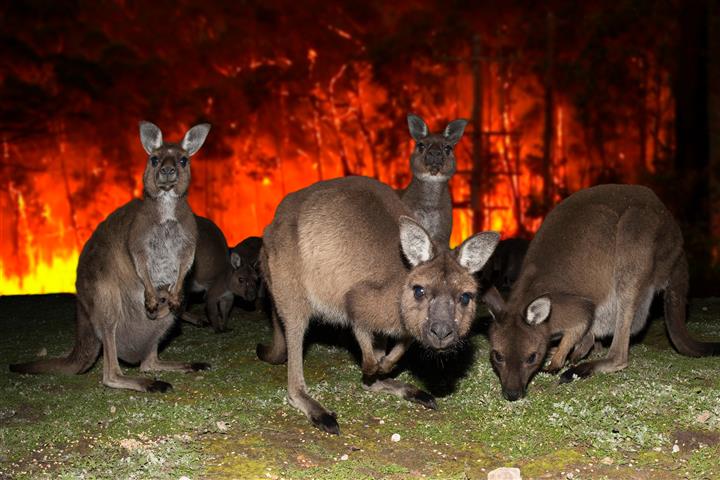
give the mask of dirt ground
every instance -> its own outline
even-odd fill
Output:
[[[101,383],[101,359],[87,374],[75,376],[23,376],[0,367],[0,479],[17,478],[392,478],[484,479],[489,471],[500,466],[519,466],[524,478],[625,479],[720,479],[720,358],[688,358],[678,355],[667,341],[660,310],[641,339],[632,348],[628,369],[560,386],[554,376],[539,374],[533,381],[526,399],[511,404],[501,397],[499,383],[488,362],[487,317],[479,318],[475,330],[463,347],[450,356],[439,356],[415,347],[404,359],[398,378],[418,385],[437,396],[438,410],[433,411],[386,394],[363,391],[356,346],[349,332],[317,325],[308,337],[305,364],[306,380],[312,395],[337,413],[342,435],[333,436],[320,432],[286,402],[286,367],[265,364],[255,357],[255,344],[269,341],[270,329],[265,314],[237,307],[230,322],[231,332],[220,334],[185,324],[177,327],[160,358],[210,362],[213,369],[192,374],[162,373],[154,376],[174,384],[171,393],[147,394],[105,388]],[[6,364],[67,353],[72,345],[75,301],[72,294],[0,298],[0,364]],[[690,312],[690,329],[697,337],[720,339],[720,299],[693,300]],[[149,376],[128,365],[127,374]]]

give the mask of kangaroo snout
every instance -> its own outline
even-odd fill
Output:
[[[428,151],[426,155],[424,160],[426,166],[432,175],[435,175],[440,172],[444,164],[445,160],[441,151]]]
[[[517,389],[510,389],[502,388],[502,394],[505,399],[509,401],[516,401],[525,397],[525,390],[521,388]]]
[[[167,190],[173,186],[177,182],[178,178],[178,173],[177,168],[174,161],[166,160],[161,166],[158,170],[156,179],[159,187]]]

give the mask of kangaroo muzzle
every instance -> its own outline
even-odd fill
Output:
[[[445,349],[455,343],[458,339],[457,325],[454,318],[455,312],[455,305],[453,301],[448,295],[444,297],[437,297],[431,300],[428,312],[428,318],[425,335],[427,343],[432,347],[439,350]]]
[[[441,151],[428,151],[424,159],[425,165],[426,167],[432,175],[437,175],[442,169],[444,165],[445,160]]]
[[[157,186],[162,189],[167,190],[171,188],[177,183],[178,177],[177,167],[174,161],[170,160],[165,160],[158,170],[156,176]]]

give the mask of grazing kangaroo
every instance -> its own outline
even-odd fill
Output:
[[[73,350],[66,358],[48,359],[10,366],[10,370],[21,373],[55,373],[78,374],[88,371],[97,359],[101,345],[103,352],[103,384],[109,387],[145,391],[166,391],[172,387],[169,383],[148,378],[136,378],[123,375],[117,359],[140,365],[140,371],[191,371],[208,368],[207,364],[158,360],[157,345],[174,322],[173,312],[180,308],[183,281],[193,261],[197,232],[196,222],[186,198],[190,177],[190,157],[200,149],[210,128],[209,124],[200,124],[190,129],[179,144],[164,143],[160,129],[152,123],[140,122],[141,143],[149,156],[143,177],[144,191],[143,199],[135,199],[111,213],[95,230],[81,252],[77,270],[76,338]]]
[[[443,247],[449,245],[452,228],[452,201],[448,184],[456,169],[454,147],[462,137],[467,121],[463,119],[457,119],[450,122],[442,133],[431,134],[423,119],[413,114],[408,114],[407,118],[410,134],[416,143],[410,160],[413,176],[409,185],[401,194],[402,201],[410,210],[411,214],[425,229],[430,235],[434,242]]]
[[[690,337],[685,324],[688,275],[681,230],[668,210],[649,188],[630,185],[602,185],[577,192],[560,203],[547,217],[531,243],[519,277],[506,304],[493,288],[483,296],[490,305],[495,318],[490,327],[491,362],[499,375],[504,397],[512,402],[524,396],[530,380],[543,363],[551,339],[561,340],[546,370],[557,373],[564,365],[569,354],[572,365],[584,358],[593,346],[595,338],[614,337],[606,358],[578,364],[564,371],[560,382],[567,382],[576,377],[586,377],[595,372],[615,372],[627,367],[630,336],[642,330],[647,321],[649,307],[656,292],[664,291],[665,319],[670,339],[680,353],[689,356],[716,355],[720,353],[720,344],[700,342]]]
[[[469,238],[454,251],[433,242],[428,233],[409,216],[410,212],[390,187],[367,177],[348,177],[317,183],[285,197],[278,207],[273,221],[264,231],[261,267],[275,306],[272,316],[274,329],[273,343],[270,348],[258,346],[259,357],[273,364],[288,359],[288,402],[304,413],[314,425],[329,433],[339,434],[336,416],[307,394],[303,372],[303,339],[311,317],[320,316],[327,322],[351,327],[362,352],[362,369],[366,389],[388,392],[436,409],[435,398],[415,387],[384,376],[391,370],[413,340],[436,350],[448,349],[467,332],[474,318],[476,282],[472,274],[480,270],[491,254],[500,237],[494,232],[480,233]],[[377,334],[393,337],[398,341],[389,353],[373,351],[373,336]],[[279,323],[278,317],[283,321],[284,331]]]
[[[227,331],[227,321],[236,295],[248,301],[254,301],[257,293],[256,289],[257,277],[252,266],[236,253],[230,253],[225,237],[217,225],[207,218],[196,215],[198,234],[194,265],[188,277],[188,290],[195,292],[206,292],[206,316],[216,333]],[[181,317],[185,321],[198,325],[203,325],[205,321],[188,312],[184,312]]]

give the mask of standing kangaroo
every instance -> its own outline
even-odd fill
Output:
[[[425,229],[430,235],[434,242],[443,247],[449,245],[452,228],[452,202],[448,182],[455,172],[456,166],[454,147],[462,137],[467,121],[463,119],[457,119],[450,122],[442,133],[431,134],[423,119],[413,114],[408,114],[407,118],[410,134],[416,143],[410,160],[413,176],[409,185],[401,194],[402,201],[410,210],[411,214]]]
[[[248,301],[254,301],[256,296],[256,288],[257,278],[254,268],[236,253],[230,253],[225,237],[217,225],[207,218],[196,215],[198,234],[194,265],[192,270],[188,277],[188,290],[195,292],[206,292],[206,315],[211,325],[216,332],[222,332],[227,330],[227,321],[236,295]],[[205,323],[203,319],[199,319],[189,312],[184,312],[181,317],[185,321],[198,325]]]
[[[564,371],[560,382],[567,382],[576,377],[586,377],[595,372],[615,372],[627,367],[630,336],[642,330],[647,321],[649,307],[656,292],[664,291],[665,319],[670,339],[681,354],[692,356],[716,355],[720,353],[720,343],[703,343],[690,338],[685,324],[688,275],[681,230],[668,210],[649,188],[629,185],[602,185],[577,192],[559,204],[547,217],[530,245],[519,277],[505,305],[495,288],[485,295],[495,319],[490,328],[491,361],[500,378],[504,398],[513,401],[524,396],[530,380],[543,364],[549,341],[560,338],[560,343],[546,370],[555,373],[563,367],[568,355],[572,364],[587,356],[596,338],[613,336],[607,358],[578,364]]]
[[[103,384],[109,387],[143,391],[166,391],[172,387],[169,383],[148,378],[136,378],[123,375],[118,362],[119,358],[129,363],[140,364],[140,371],[191,371],[208,368],[207,364],[158,360],[158,343],[174,322],[173,312],[180,308],[183,281],[193,261],[197,234],[196,221],[186,199],[190,178],[190,157],[200,149],[210,129],[209,124],[200,124],[190,129],[179,144],[163,143],[161,130],[150,122],[140,122],[140,134],[142,145],[149,156],[143,177],[144,187],[143,199],[135,199],[113,212],[99,225],[83,248],[78,262],[77,275],[76,337],[73,349],[66,358],[48,359],[10,366],[10,370],[21,373],[56,373],[77,374],[86,372],[95,363],[102,345],[103,355]]]
[[[362,352],[362,369],[366,389],[388,392],[436,409],[435,398],[415,387],[384,376],[391,370],[414,339],[437,351],[448,348],[467,332],[474,317],[476,282],[472,274],[480,270],[491,254],[500,237],[494,232],[486,232],[470,237],[454,251],[434,243],[428,233],[409,216],[410,212],[390,187],[367,177],[350,177],[320,182],[285,197],[278,207],[272,222],[264,231],[261,267],[275,306],[272,316],[274,331],[272,348],[258,347],[260,358],[273,364],[288,359],[288,402],[303,412],[314,425],[327,432],[339,434],[339,427],[335,415],[307,394],[303,371],[303,340],[311,317],[318,316],[331,323],[351,327]],[[389,353],[373,351],[373,337],[376,333],[393,337],[398,341]],[[283,321],[285,332],[279,323],[278,317]]]

